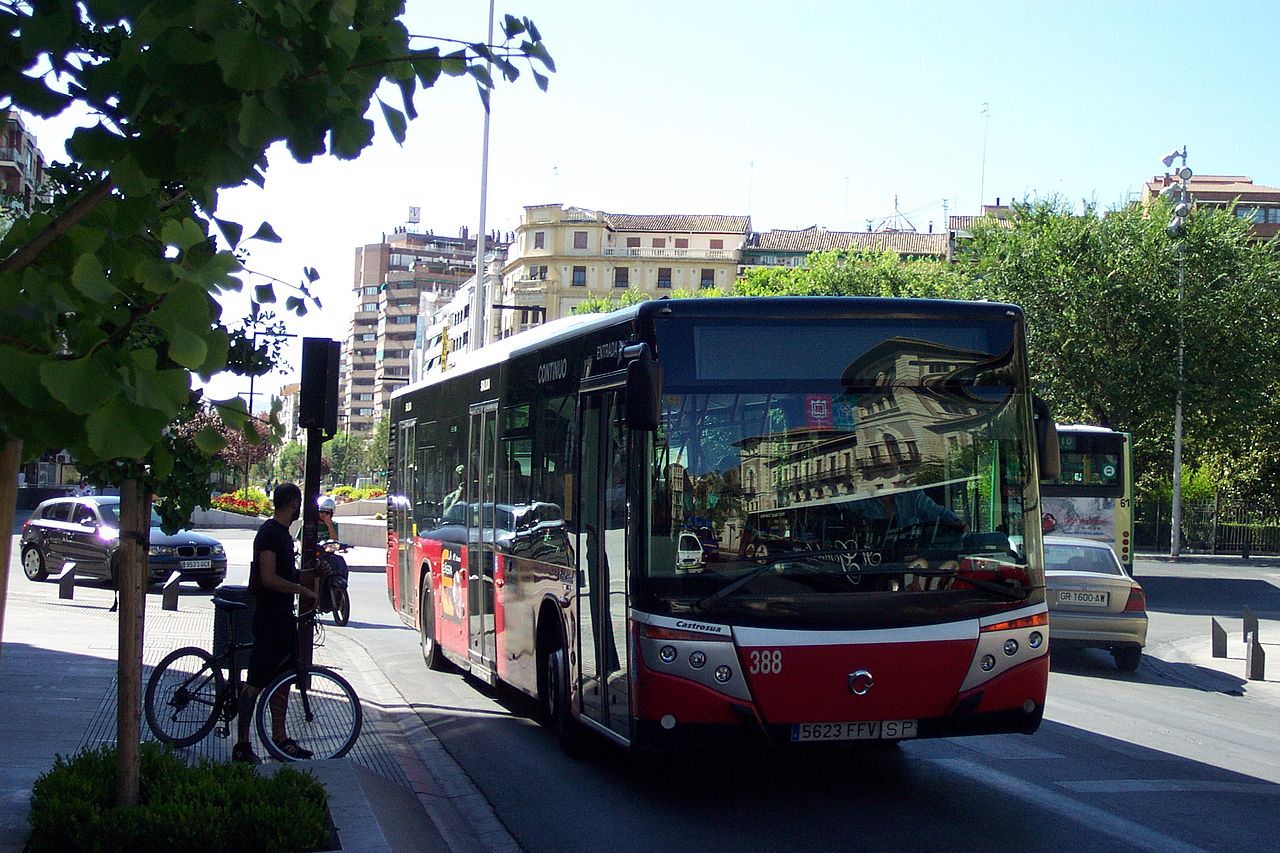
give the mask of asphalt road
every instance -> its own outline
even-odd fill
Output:
[[[1238,633],[1240,603],[1250,603],[1263,619],[1280,617],[1280,571],[1223,566],[1141,563],[1136,574],[1149,588],[1152,625],[1148,656],[1136,674],[1121,675],[1104,652],[1056,654],[1045,723],[1037,734],[904,743],[896,747],[802,756],[755,753],[635,757],[603,745],[583,762],[562,756],[550,734],[532,721],[533,704],[522,696],[480,685],[460,673],[429,673],[422,664],[415,633],[400,626],[386,599],[383,575],[353,574],[353,635],[365,645],[408,702],[427,716],[434,732],[487,798],[513,835],[527,851],[614,850],[759,850],[892,848],[1067,850],[1119,849],[1219,850],[1267,847],[1280,802],[1280,681],[1255,686],[1197,663],[1196,650],[1208,647],[1208,615],[1215,614]]]
[[[1263,620],[1280,620],[1280,570],[1236,565],[1142,563],[1136,573],[1148,591],[1151,626],[1147,656],[1136,674],[1120,674],[1103,652],[1055,653],[1045,724],[1037,734],[910,742],[897,746],[800,755],[761,752],[631,756],[602,744],[584,761],[562,755],[551,734],[533,721],[533,702],[511,691],[490,689],[459,673],[430,673],[422,663],[415,632],[403,627],[387,603],[383,573],[353,572],[350,637],[363,644],[412,709],[418,711],[524,849],[531,851],[705,850],[1000,849],[1069,851],[1109,849],[1192,850],[1266,849],[1280,820],[1280,646],[1273,646],[1271,683],[1243,682],[1241,661],[1208,662],[1208,616],[1218,616],[1234,636],[1240,631],[1239,606],[1248,603]],[[232,558],[231,582],[242,581],[251,534],[222,532]],[[1280,637],[1280,624],[1264,622],[1263,639]]]

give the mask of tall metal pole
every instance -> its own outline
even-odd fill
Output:
[[[1182,450],[1183,428],[1183,394],[1184,330],[1183,311],[1185,268],[1185,238],[1179,245],[1178,291],[1179,333],[1177,360],[1177,383],[1174,430],[1171,537],[1170,556],[1179,557],[1181,541],[1180,530],[1182,515]]]
[[[485,313],[487,301],[487,273],[485,261],[486,242],[487,181],[489,150],[490,120],[490,109],[486,104],[483,129],[481,184],[476,256],[476,279],[472,297],[471,310],[470,351],[477,351],[485,345]],[[487,44],[493,44],[494,14],[494,0],[490,0]],[[492,65],[490,61],[487,65],[491,72]]]

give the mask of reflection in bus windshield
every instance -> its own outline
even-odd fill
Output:
[[[805,592],[974,590],[962,581],[966,574],[1022,587],[1027,583],[1023,538],[1030,483],[1023,410],[1015,396],[944,393],[928,387],[889,387],[853,392],[688,394],[668,397],[665,424],[655,444],[654,526],[648,576],[675,594],[697,594],[769,563],[777,568],[749,586],[777,593],[800,584]],[[703,560],[696,567],[690,555],[690,533],[703,547]],[[821,560],[803,558],[816,550],[826,554]]]

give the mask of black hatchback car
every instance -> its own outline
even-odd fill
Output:
[[[116,554],[119,542],[118,496],[91,496],[47,500],[38,506],[23,527],[21,537],[21,559],[24,572],[30,580],[41,581],[51,572],[59,572],[66,561],[75,561],[77,575],[114,580]],[[223,545],[212,537],[184,529],[171,535],[161,531],[159,515],[152,511],[148,563],[150,583],[162,583],[176,570],[183,580],[195,581],[202,590],[213,590],[226,577],[227,561]]]

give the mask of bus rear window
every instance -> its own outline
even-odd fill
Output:
[[[1116,434],[1059,433],[1061,470],[1059,478],[1044,481],[1045,485],[1119,490],[1123,482],[1123,436]]]

